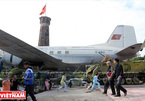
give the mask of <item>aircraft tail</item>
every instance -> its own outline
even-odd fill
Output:
[[[135,32],[133,27],[132,26],[122,25],[118,25],[115,29],[110,37],[107,42],[108,45],[114,47],[125,48],[129,46],[133,45],[137,43]]]

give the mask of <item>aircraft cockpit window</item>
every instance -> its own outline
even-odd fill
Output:
[[[50,51],[50,54],[53,54],[53,51]]]
[[[65,54],[69,54],[69,51],[65,51]]]
[[[61,54],[61,51],[57,51],[57,54]]]

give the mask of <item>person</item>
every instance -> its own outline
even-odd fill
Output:
[[[93,84],[91,90],[92,92],[93,90],[95,85],[97,84],[99,89],[100,89],[100,83],[98,81],[100,80],[98,79],[99,75],[98,72],[94,77],[93,80]]]
[[[26,93],[26,97],[25,101],[27,101],[27,99],[28,93],[30,95],[33,101],[36,101],[36,97],[34,95],[33,90],[32,92],[33,86],[33,72],[30,66],[29,67],[30,63],[27,61],[24,62],[24,68],[26,69],[25,76],[21,79],[24,79],[25,87],[26,85],[25,89]]]
[[[64,87],[64,91],[65,93],[67,88],[66,81],[66,73],[63,73],[63,75],[60,82],[61,85],[58,89],[57,87],[57,91],[58,91]]]
[[[10,86],[13,86],[13,83],[11,83],[9,77],[7,75],[4,81],[3,79],[2,85],[3,91],[10,91]],[[3,99],[0,101],[12,101],[9,99]]]
[[[48,92],[49,90],[49,80],[47,78],[45,81],[45,85]]]
[[[13,75],[13,78],[9,81],[14,84],[10,87],[11,92],[12,91],[18,91],[19,89],[19,83],[17,79],[17,75]],[[15,99],[13,100],[11,101],[18,101]]]
[[[68,85],[71,89],[72,85],[72,80],[70,80],[68,84]]]
[[[113,67],[111,66],[111,62],[109,61],[107,61],[106,64],[108,66],[107,71],[107,78],[106,82],[104,86],[104,90],[103,94],[107,94],[107,89],[108,91],[109,85],[110,85],[112,93],[111,95],[115,95],[114,81],[115,72]]]
[[[121,85],[121,81],[123,77],[123,68],[121,64],[119,63],[119,59],[116,58],[114,61],[115,67],[115,72],[117,81],[116,85],[117,95],[114,96],[116,97],[120,97],[121,96],[120,91],[120,90],[123,91],[125,96],[127,95],[127,90],[122,87]]]
[[[9,78],[8,75],[5,79],[4,81],[3,79],[2,85],[3,91],[10,91],[10,86],[14,85],[12,84],[14,83],[11,83]]]
[[[52,87],[52,83],[51,78],[52,72],[50,71],[47,77],[47,78],[49,81],[49,89],[50,91]]]
[[[12,79],[13,80],[10,80],[12,84],[13,82],[13,84],[10,89],[12,91],[18,91],[19,89],[19,83],[17,79],[17,75],[14,75]]]

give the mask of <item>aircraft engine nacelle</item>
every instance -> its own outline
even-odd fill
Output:
[[[2,56],[2,60],[4,64],[12,66],[16,66],[19,65],[22,60],[22,59],[11,54],[4,52]]]

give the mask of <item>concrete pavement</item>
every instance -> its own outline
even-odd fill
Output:
[[[125,97],[123,92],[121,92],[121,97],[115,97],[111,95],[112,91],[111,93],[111,89],[108,89],[108,93],[107,91],[108,94],[107,95],[114,101],[145,101],[145,88],[140,88],[136,87],[138,88],[126,88],[127,90],[127,97],[126,95]],[[101,91],[103,92],[103,88]]]
[[[95,91],[91,92],[84,87],[79,87],[69,88],[68,87],[67,92],[63,92],[63,89],[58,92],[57,92],[56,88],[51,91],[46,91],[35,95],[38,101],[145,101],[145,84],[141,85],[123,85],[127,90],[127,96],[124,96],[124,94],[122,91],[121,94],[123,96],[119,97],[115,97],[112,95],[111,94],[111,90],[109,87],[107,94],[106,96],[106,94],[102,94],[103,90],[103,86],[101,86],[101,90],[99,91]]]
[[[86,88],[82,87],[76,87],[74,88],[68,88],[66,93],[65,91],[64,93],[63,89],[58,92],[57,91],[56,89],[51,91],[46,91],[35,95],[37,99],[37,101],[112,101],[112,99],[105,95],[103,95],[101,91],[97,91],[85,93],[88,91]]]

